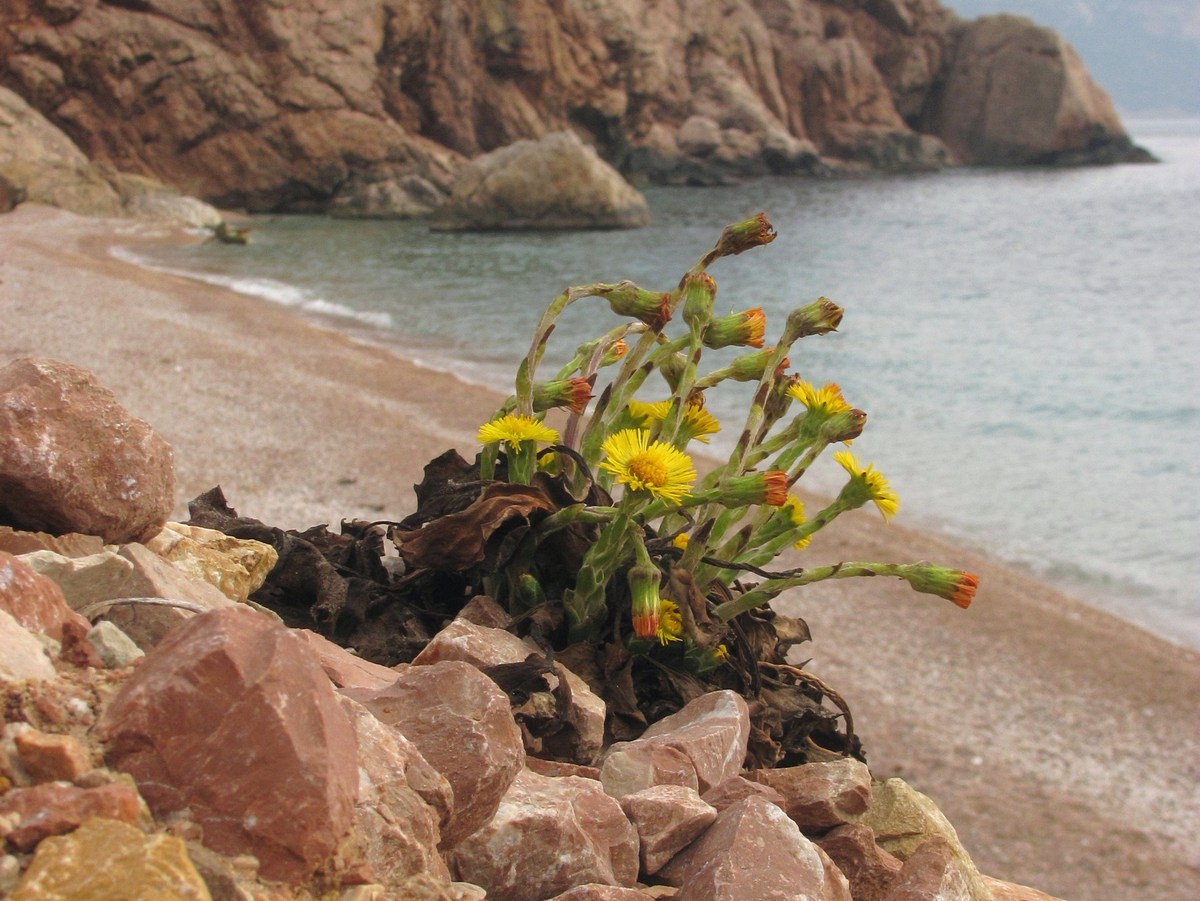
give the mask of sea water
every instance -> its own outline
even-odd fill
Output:
[[[669,290],[727,223],[764,210],[779,231],[774,244],[714,264],[718,313],[763,306],[771,342],[789,310],[824,295],[847,311],[839,332],[798,342],[790,356],[793,370],[818,385],[836,381],[851,404],[868,412],[867,428],[852,450],[883,473],[901,498],[901,521],[981,548],[1182,645],[1200,646],[1200,122],[1131,122],[1132,134],[1162,160],[1160,164],[1075,169],[957,170],[933,174],[830,179],[762,179],[722,188],[646,188],[654,224],[634,231],[456,234],[432,233],[423,222],[344,221],[315,216],[259,219],[249,247],[202,243],[141,251],[140,262],[185,273],[322,316],[391,343],[420,362],[507,391],[542,309],[565,286],[628,278],[654,290]],[[570,307],[554,333],[543,377],[581,342],[618,324],[604,302],[593,298]],[[741,429],[746,393],[710,391],[709,408],[726,425],[713,446],[728,447]],[[835,493],[845,473],[823,459],[802,484]]]

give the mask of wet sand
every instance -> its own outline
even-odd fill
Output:
[[[1159,639],[994,560],[905,527],[903,513],[890,525],[866,510],[843,517],[817,537],[807,561],[849,559],[903,562],[926,559],[980,574],[981,590],[968,612],[890,580],[858,579],[815,585],[787,597],[780,609],[806,618],[815,640],[802,648],[809,667],[847,699],[876,777],[901,776],[939,802],[983,872],[1070,899],[1191,899],[1200,885],[1200,655]],[[261,300],[127,264],[107,253],[112,245],[175,239],[169,230],[140,223],[86,219],[28,204],[0,218],[0,365],[25,354],[54,358],[89,368],[136,414],[151,423],[174,447],[179,518],[186,518],[186,500],[218,484],[239,512],[288,529],[349,519],[398,519],[415,507],[412,489],[427,461],[451,446],[470,457],[476,429],[496,409],[499,394],[409,362],[391,352]]]

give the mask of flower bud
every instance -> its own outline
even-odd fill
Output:
[[[628,352],[628,344],[622,339],[617,339],[607,350],[601,360],[600,367],[610,366],[620,360]]]
[[[759,348],[763,346],[766,319],[761,307],[755,308],[712,319],[704,331],[703,344],[710,349],[718,349],[731,346],[750,346]]]
[[[753,217],[726,226],[713,249],[705,258],[705,262],[709,263],[721,257],[740,254],[754,247],[766,245],[776,239],[776,232],[764,213],[760,213]]]
[[[533,388],[533,407],[536,413],[556,407],[566,407],[576,414],[583,414],[592,396],[591,384],[588,379],[580,377],[565,378],[535,384]]]
[[[661,575],[657,567],[649,563],[639,563],[629,569],[627,578],[631,594],[632,608],[632,618],[635,635],[640,638],[657,638],[661,624],[662,602],[659,592]]]
[[[623,280],[602,295],[607,299],[612,310],[619,315],[626,316],[640,320],[655,331],[659,331],[671,319],[670,295],[666,293],[653,292],[641,288],[631,281]]]
[[[974,574],[946,568],[930,564],[917,564],[910,567],[904,567],[905,573],[904,577],[916,591],[936,595],[952,601],[956,606],[964,609],[968,608],[976,593],[980,578]]]
[[[789,316],[787,322],[787,332],[795,338],[824,334],[837,329],[845,311],[827,298],[822,297],[808,305],[794,310]]]
[[[687,273],[681,286],[682,300],[682,317],[689,326],[703,328],[711,319],[717,288],[715,280],[706,273]]]

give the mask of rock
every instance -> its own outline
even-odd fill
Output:
[[[90,624],[83,619],[64,622],[58,657],[61,662],[82,669],[106,669],[104,661],[95,647],[87,638],[91,630]]]
[[[414,745],[397,732],[381,723],[361,705],[348,698],[341,698],[341,703],[355,729],[359,754],[359,776],[358,797],[354,810],[354,830],[364,847],[365,857],[375,881],[390,886],[401,884],[411,876],[425,873],[449,881],[449,871],[438,852],[441,826],[449,821],[453,806],[453,791],[448,781],[426,762]]]
[[[526,747],[527,753],[556,757],[585,766],[594,763],[604,745],[606,705],[589,687],[585,681],[560,664],[553,663],[553,674],[546,675],[555,703],[548,717],[555,722],[556,731],[538,736],[535,747]],[[499,665],[522,663],[532,654],[540,656],[540,651],[533,645],[502,629],[479,625],[459,615],[437,634],[413,660],[413,665],[424,665],[445,660],[462,660],[482,670]]]
[[[703,157],[711,154],[721,145],[721,131],[719,125],[712,119],[706,116],[692,115],[680,126],[674,139],[680,150],[691,155]]]
[[[821,831],[853,821],[866,810],[871,798],[871,775],[865,764],[851,758],[842,758],[837,760],[805,764],[801,766],[754,770],[747,774],[747,778],[773,788],[784,797],[784,811],[806,832]]]
[[[24,187],[13,183],[4,175],[0,172],[0,214],[9,212],[27,199],[27,192]]]
[[[0,797],[0,818],[15,815],[18,823],[8,832],[7,841],[18,850],[29,852],[48,836],[59,835],[74,831],[90,818],[98,817],[135,824],[142,815],[142,804],[137,789],[130,783],[117,783],[91,788],[81,788],[58,782],[48,782],[34,787],[15,789]]]
[[[823,849],[848,879],[854,901],[885,901],[904,863],[877,845],[874,834],[869,828],[860,824],[847,824],[836,828],[817,840],[817,844]]]
[[[536,141],[522,140],[477,158],[460,170],[446,204],[439,209],[432,223],[436,229],[447,230],[634,228],[649,224],[649,211],[644,197],[572,131],[553,132]]]
[[[329,679],[338,688],[381,689],[393,683],[401,670],[382,666],[363,659],[314,632],[306,629],[295,629],[292,633],[315,655]]]
[[[133,564],[116,552],[104,550],[87,556],[75,557],[66,556],[49,550],[40,550],[20,555],[21,559],[33,569],[54,581],[60,588],[67,604],[71,609],[78,611],[98,602],[119,597],[133,570]]]
[[[58,781],[72,782],[94,767],[91,754],[79,740],[70,735],[48,734],[32,728],[17,733],[14,737],[14,743],[22,765],[31,778],[38,783]]]
[[[378,689],[343,689],[343,694],[363,704],[377,719],[401,733],[444,775],[453,788],[455,803],[452,815],[442,830],[442,848],[452,847],[492,819],[506,791],[523,768],[525,756],[521,735],[512,715],[507,697],[493,682],[468,663],[447,661],[425,666],[415,666],[399,673],[391,685]]]
[[[715,787],[704,793],[703,800],[720,811],[747,797],[759,796],[786,811],[785,800],[779,792],[765,784],[754,782],[741,775],[737,775],[725,780]]]
[[[0,519],[17,528],[58,532],[81,532],[99,535],[112,544],[138,540],[159,532],[174,502],[174,471],[170,446],[145,422],[130,415],[90,372],[68,364],[29,357],[17,359],[0,370],[0,515]]]
[[[859,822],[871,829],[881,847],[903,861],[907,860],[924,844],[931,839],[940,837],[945,840],[950,852],[966,878],[970,899],[986,899],[990,896],[981,876],[967,852],[962,846],[952,825],[932,801],[900,779],[893,778],[872,785],[870,806],[859,818]]]
[[[1053,31],[1015,15],[985,16],[961,26],[944,84],[929,115],[929,127],[962,162],[991,165],[1142,161],[1150,158],[1146,152],[1134,147],[1121,124],[1109,97],[1090,77],[1075,50]]]
[[[550,777],[576,776],[600,781],[600,770],[594,767],[549,760],[544,760],[527,755],[526,762],[526,767],[537,774]]]
[[[8,193],[11,200],[32,202],[56,206],[89,216],[114,216],[120,214],[121,204],[118,192],[108,183],[100,169],[92,164],[80,148],[63,132],[17,94],[5,87],[0,87],[0,178],[10,186]]]
[[[983,879],[984,884],[992,893],[993,901],[1060,901],[1062,900],[1030,887],[996,879],[985,875]]]
[[[485,595],[477,595],[470,600],[456,616],[456,620],[460,620],[491,628],[506,630],[512,625],[512,618],[505,609],[489,596]]]
[[[35,532],[16,530],[6,526],[0,526],[0,550],[19,556],[44,549],[66,557],[82,557],[102,552],[105,548],[103,539],[99,536],[76,533],[67,533],[63,535],[54,535],[44,532]]]
[[[41,642],[4,610],[0,609],[0,679],[8,681],[19,681],[27,679],[50,680],[56,678],[56,672]]]
[[[348,183],[340,188],[332,200],[329,209],[331,215],[344,218],[406,219],[428,216],[444,203],[447,194],[435,184],[418,174],[402,174],[396,177],[381,173],[363,177],[352,177]]]
[[[925,841],[903,864],[887,896],[887,901],[965,901],[991,901],[992,896],[984,884],[985,894],[972,894],[969,878],[957,860],[946,839],[939,836]]]
[[[703,793],[740,772],[746,755],[749,736],[749,712],[745,700],[733,690],[712,691],[695,699],[677,712],[653,723],[638,740],[672,748],[682,753],[691,763],[695,771],[699,791]]]
[[[129,216],[166,222],[186,228],[199,229],[218,227],[224,220],[222,213],[213,206],[194,197],[182,195],[176,190],[154,179],[129,173],[119,173],[114,169],[109,174],[108,179],[118,191],[124,213]]]
[[[548,901],[647,901],[648,895],[636,889],[592,883],[577,886],[556,896]]]
[[[717,819],[718,811],[702,800],[694,790],[683,786],[660,785],[621,798],[621,807],[637,830],[639,840],[641,868],[644,873],[653,875],[674,856],[706,830]]]
[[[60,588],[53,580],[37,572],[26,561],[0,550],[0,610],[4,610],[27,629],[44,634],[56,640],[62,640],[63,623],[74,620],[87,627],[88,623],[68,606]]]
[[[160,898],[210,900],[209,892],[190,861],[183,840],[164,834],[147,835],[135,827],[116,820],[95,818],[89,820],[69,835],[49,838],[40,843],[29,867],[9,897],[11,901],[41,901],[52,898]]]
[[[633,886],[638,874],[638,837],[617,801],[606,795],[596,781],[574,777],[546,778],[524,769],[511,784],[490,823],[457,844],[449,853],[449,862],[459,878],[485,887],[489,901],[523,901],[552,897],[573,887],[593,883],[618,886]]]
[[[122,668],[145,656],[145,652],[114,623],[102,620],[89,630],[86,637],[95,649],[103,666],[112,669]]]
[[[244,606],[233,606],[198,615],[167,638],[137,667],[102,716],[99,726],[110,765],[132,775],[157,818],[184,812],[203,829],[204,844],[225,854],[254,853],[266,878],[286,881],[303,879],[328,857],[350,828],[359,780],[355,731],[318,662],[288,630]]]
[[[223,593],[206,582],[188,575],[140,544],[128,544],[121,547],[120,556],[130,562],[133,568],[121,591],[121,597],[134,602],[112,604],[94,614],[114,623],[143,650],[149,651],[165,638],[171,631],[190,619],[198,612],[234,606]],[[137,602],[143,598],[184,602],[185,607]]]
[[[655,786],[675,785],[698,790],[699,785],[694,764],[687,755],[673,747],[658,743],[636,740],[632,742],[613,743],[605,754],[600,770],[600,780],[609,796],[619,799]]]
[[[161,532],[144,542],[147,548],[193,578],[206,582],[219,590],[230,600],[244,602],[261,587],[278,560],[278,553],[273,546],[255,540],[235,538],[218,531],[169,521]]]
[[[758,797],[750,797],[723,810],[708,830],[660,871],[659,878],[682,889],[673,897],[679,901],[756,899],[786,901],[803,898],[819,901],[851,901],[847,880],[799,830],[795,823],[774,805]]]

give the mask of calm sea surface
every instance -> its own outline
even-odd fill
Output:
[[[629,232],[453,235],[430,233],[422,223],[341,221],[317,217],[263,218],[248,248],[210,244],[157,248],[141,262],[180,271],[312,313],[335,315],[346,326],[391,341],[420,362],[506,388],[544,305],[566,285],[630,278],[648,288],[668,290],[729,222],[765,210],[780,234],[772,245],[714,265],[719,313],[761,305],[768,313],[768,343],[792,308],[825,294],[847,310],[839,333],[798,343],[791,355],[793,369],[815,383],[835,380],[870,419],[854,453],[881,469],[901,497],[901,521],[980,547],[1180,644],[1200,646],[1200,122],[1182,121],[1127,122],[1134,136],[1163,160],[1162,164],[1069,170],[971,171],[842,180],[761,180],[729,188],[647,189],[655,225]],[[560,322],[547,358],[563,359],[580,342],[618,323],[601,300],[577,303]],[[739,432],[746,395],[712,392],[708,398],[730,444]],[[841,484],[836,465],[823,460],[803,484],[832,492]]]

